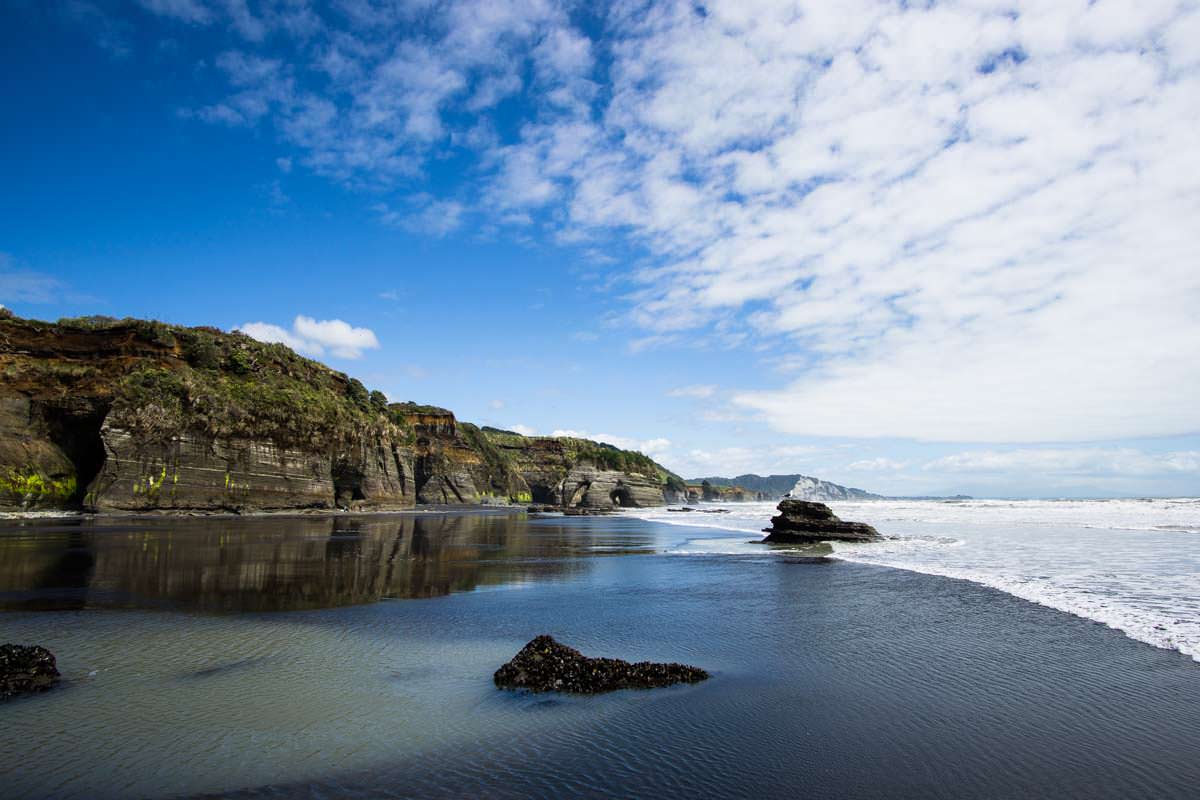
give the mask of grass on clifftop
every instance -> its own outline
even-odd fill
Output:
[[[162,440],[191,427],[219,437],[267,438],[282,446],[321,447],[348,441],[366,432],[390,430],[403,440],[407,427],[387,411],[387,399],[381,392],[370,392],[360,381],[299,355],[283,344],[260,342],[239,332],[227,333],[214,328],[177,326],[155,321],[86,317],[60,320],[57,327],[65,331],[107,332],[116,335],[130,335],[138,345],[140,358],[129,372],[112,378],[112,422],[151,440]]]

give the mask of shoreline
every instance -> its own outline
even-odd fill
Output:
[[[259,509],[244,512],[167,509],[153,509],[130,511],[37,510],[27,511],[0,511],[0,520],[77,519],[225,519],[351,517],[397,516],[427,514],[447,514],[528,513],[526,505],[474,504],[449,505],[430,504],[392,509],[356,510],[328,509]]]

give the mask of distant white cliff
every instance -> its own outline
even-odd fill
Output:
[[[785,496],[793,499],[813,501],[868,500],[885,499],[881,496],[860,489],[843,486],[816,478],[800,475],[795,485]]]

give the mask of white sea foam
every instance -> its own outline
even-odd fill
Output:
[[[842,519],[868,522],[889,538],[880,544],[834,544],[836,558],[973,581],[1036,603],[1108,625],[1137,640],[1163,648],[1176,649],[1200,662],[1200,499],[1141,499],[1096,501],[1011,501],[1007,500],[834,502],[829,504]],[[774,503],[704,505],[704,509],[727,508],[728,513],[673,512],[659,508],[627,512],[656,522],[708,529],[714,533],[695,537],[668,552],[683,555],[762,555],[763,549],[754,542],[774,511]]]
[[[0,511],[0,520],[41,519],[66,518],[81,516],[80,512],[74,511],[51,510],[47,511]]]

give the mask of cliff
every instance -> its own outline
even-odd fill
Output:
[[[752,490],[740,485],[730,484],[714,484],[708,479],[703,479],[698,483],[688,483],[686,489],[688,502],[719,502],[724,503],[766,501],[773,500],[772,496],[764,492]]]
[[[530,502],[535,496],[525,475],[557,474],[569,462],[564,475],[613,472],[602,479],[629,487],[637,505],[663,503],[667,472],[639,453],[621,456],[644,472],[626,473],[590,456],[597,443],[560,445],[573,456],[564,459],[540,438],[502,448],[475,426],[458,422],[449,410],[409,403],[390,404],[381,392],[370,392],[357,380],[297,354],[286,347],[211,328],[189,328],[150,321],[85,318],[48,323],[3,316],[0,320],[0,509],[82,509],[98,511],[236,511],[350,508],[365,510],[404,508],[420,503]],[[568,504],[601,504],[600,498],[570,493]],[[517,451],[530,453],[516,465]]]
[[[812,501],[845,500],[874,500],[885,499],[881,496],[859,489],[840,485],[819,479],[805,476],[798,476],[797,481],[786,497],[798,500]]]
[[[524,483],[533,502],[570,507],[601,508],[652,506],[682,499],[684,489],[683,480],[643,454],[619,449],[607,444],[572,437],[532,437],[485,427],[480,433]]]

